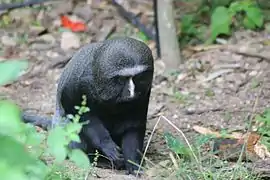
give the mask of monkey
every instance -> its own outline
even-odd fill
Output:
[[[69,114],[77,114],[74,106],[80,105],[82,95],[86,95],[87,105],[90,109],[90,111],[82,115],[80,121],[82,122],[89,121],[89,123],[83,126],[79,135],[81,139],[82,143],[72,142],[70,148],[80,148],[87,152],[96,149],[100,151],[112,161],[117,169],[125,168],[129,174],[133,174],[139,168],[132,163],[127,162],[129,160],[140,165],[141,158],[140,153],[143,149],[143,144],[145,136],[149,99],[151,92],[154,68],[152,52],[146,44],[139,40],[128,37],[116,37],[111,39],[100,42],[90,43],[84,46],[75,53],[64,69],[59,79],[57,88],[55,113],[50,123],[44,118],[36,118],[36,116],[27,114],[27,112],[23,112],[22,118],[25,123],[30,123],[44,128],[53,127],[60,124],[59,119]],[[63,120],[63,125],[67,122]]]
[[[146,27],[143,23],[141,23],[139,18],[135,16],[132,12],[128,12],[124,7],[115,0],[112,0],[112,4],[118,9],[119,14],[129,21],[130,23],[136,27],[147,36],[147,37],[156,42],[157,56],[159,59],[161,55],[160,52],[160,47],[158,25],[158,21],[157,4],[157,0],[153,0],[154,23],[154,29],[150,29]],[[40,4],[47,1],[52,1],[50,0],[30,0],[21,2],[5,4],[0,4],[0,11],[3,10],[7,10],[29,6],[37,4]]]

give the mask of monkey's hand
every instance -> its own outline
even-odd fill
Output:
[[[101,144],[102,149],[101,149],[103,153],[107,156],[113,165],[116,169],[120,169],[120,168],[124,167],[124,159],[122,154],[121,151],[120,147],[118,147],[112,140],[106,139],[108,140],[103,140],[103,142]]]
[[[143,142],[144,134],[144,129],[137,128],[127,131],[124,135],[122,141],[122,145],[123,153],[125,161],[125,165],[127,170],[127,174],[131,174],[135,175],[139,169],[139,166],[141,161],[141,157],[139,153],[140,152],[142,151]],[[142,174],[142,171],[140,171],[139,174]]]
[[[120,150],[120,149],[112,139],[108,131],[103,125],[101,121],[96,116],[87,114],[88,115],[82,116],[84,120],[89,120],[89,123],[83,126],[82,132],[84,137],[85,137],[86,141],[91,142],[92,146],[97,149],[103,152],[106,157],[111,161],[116,168],[117,169],[121,168],[124,164],[124,161],[123,156]]]

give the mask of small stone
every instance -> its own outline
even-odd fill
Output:
[[[52,51],[48,51],[46,54],[47,56],[51,58],[55,58],[59,57],[59,53]]]
[[[259,73],[256,71],[251,71],[249,74],[249,76],[255,76]]]
[[[175,119],[179,118],[178,117],[178,115],[174,114],[172,118]]]
[[[48,50],[54,47],[52,46],[54,45],[42,43],[34,43],[31,45],[31,49],[41,51]]]
[[[73,2],[71,1],[67,1],[64,3],[60,3],[58,4],[56,10],[55,8],[55,12],[57,15],[66,14],[72,12],[73,6]]]
[[[163,167],[168,167],[170,165],[171,161],[169,160],[166,160],[159,162],[159,165]]]
[[[91,9],[91,6],[89,5],[82,4],[78,4],[73,11],[74,14],[83,19],[87,22],[93,17],[93,13]]]
[[[74,48],[74,49],[78,49],[80,46],[80,40],[78,36],[74,33],[66,31],[67,32],[63,32],[61,38],[61,48],[64,50],[68,50]]]
[[[30,34],[36,36],[38,35],[46,30],[44,27],[40,26],[30,26]]]
[[[11,19],[18,20],[18,21],[22,20],[24,23],[29,24],[32,22],[33,22],[34,19],[33,12],[30,8],[24,8],[26,9],[22,8],[24,9],[16,9],[10,12],[9,15]]]
[[[56,42],[56,41],[55,37],[50,34],[45,34],[39,37],[39,38],[45,41],[46,42],[53,44],[57,43]]]
[[[184,80],[188,75],[185,73],[180,73],[177,77],[176,83],[178,83],[176,84],[180,83],[180,81]]]
[[[15,42],[17,41],[13,40],[15,39],[8,36],[2,36],[1,39],[2,44],[6,46],[16,46],[17,43]]]
[[[61,19],[58,18],[58,19],[53,20],[52,25],[53,28],[56,28],[61,27],[62,21],[61,23]]]

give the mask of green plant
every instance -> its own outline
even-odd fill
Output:
[[[86,106],[86,98],[84,95],[81,107],[75,107],[79,112],[75,115],[69,115],[69,117],[72,121],[63,127],[57,126],[49,131],[47,140],[45,140],[44,134],[38,133],[33,125],[26,124],[21,121],[21,112],[19,107],[12,102],[7,100],[0,100],[0,142],[1,146],[0,151],[0,179],[19,180],[26,180],[30,179],[37,180],[59,180],[68,178],[65,174],[61,173],[63,169],[63,163],[66,158],[67,157],[79,167],[85,169],[89,169],[91,165],[86,154],[85,154],[80,150],[76,149],[72,150],[68,148],[69,142],[73,141],[80,142],[79,133],[83,124],[79,122],[80,116],[90,110]],[[27,67],[27,60],[10,60],[0,62],[0,68],[1,72],[0,81],[0,85],[4,85],[16,79]],[[54,159],[51,163],[47,164],[41,160],[41,156],[47,157],[52,155]],[[41,146],[44,141],[45,143],[45,149]]]
[[[184,145],[186,144],[184,144],[173,136],[173,135],[168,132],[164,134],[164,136],[166,143],[169,148],[170,149],[175,153],[178,155],[180,155],[185,158],[188,159],[192,158],[191,157],[191,154],[189,149]]]
[[[188,12],[183,15],[179,24],[180,26],[179,40],[181,45],[190,44],[196,44],[205,42],[209,44],[214,42],[219,35],[223,35],[227,36],[231,35],[232,31],[241,27],[254,30],[263,27],[265,18],[262,11],[258,5],[256,1],[250,0],[222,0],[224,1],[216,0],[201,0],[195,12]],[[210,33],[209,30],[208,25],[210,28]]]
[[[171,151],[173,151],[176,157],[173,161],[174,167],[177,167],[175,173],[174,173],[177,178],[182,180],[189,179],[197,179],[208,180],[217,179],[221,180],[232,179],[246,179],[253,180],[258,179],[256,175],[252,174],[252,172],[241,163],[233,165],[225,159],[221,159],[214,155],[213,151],[205,150],[213,146],[213,141],[212,141],[215,137],[207,135],[202,135],[196,136],[192,144],[191,143],[192,149],[187,146],[185,142],[183,142],[169,133],[165,133],[165,138],[167,145]],[[197,160],[195,160],[191,154],[195,155]]]
[[[224,6],[218,6],[214,11],[211,16],[211,23],[210,27],[211,29],[211,33],[210,42],[214,41],[218,35],[222,34],[229,35],[231,34],[231,25],[236,25],[240,22],[245,28],[250,29],[260,28],[262,27],[264,22],[264,18],[261,10],[256,3],[256,2],[248,0],[242,0],[244,1],[240,1],[232,2],[228,8]]]
[[[48,152],[54,156],[57,163],[62,163],[66,158],[67,157],[81,167],[86,168],[88,168],[90,165],[88,158],[81,150],[77,149],[69,150],[68,145],[71,141],[80,142],[80,139],[78,134],[81,130],[83,123],[79,123],[80,116],[84,113],[88,112],[90,110],[89,109],[86,105],[86,96],[83,96],[83,100],[81,106],[82,107],[76,106],[75,109],[79,111],[78,112],[75,116],[71,115],[68,116],[69,119],[71,119],[71,122],[64,126],[65,127],[57,126],[50,130],[49,129],[47,142],[48,146]]]
[[[262,113],[264,114],[258,115],[255,116],[255,120],[260,123],[261,123],[258,129],[258,131],[261,135],[261,140],[260,140],[262,144],[263,144],[268,148],[266,149],[270,150],[270,108],[268,108]]]

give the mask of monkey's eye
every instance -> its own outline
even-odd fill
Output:
[[[122,76],[116,76],[114,79],[116,83],[122,84],[126,84],[125,83],[128,79],[128,77]]]

